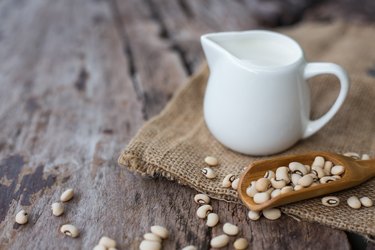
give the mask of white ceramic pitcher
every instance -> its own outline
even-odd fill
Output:
[[[210,69],[210,74],[204,100],[204,115],[207,126],[213,135],[224,145],[234,150],[245,154],[258,155],[268,155],[282,151],[290,147],[299,140],[311,136],[324,126],[335,114],[339,109],[347,95],[349,88],[349,81],[346,72],[338,65],[331,63],[306,63],[303,52],[297,42],[284,35],[268,31],[256,30],[254,31],[217,33],[202,35],[201,41]],[[321,74],[333,74],[337,76],[341,85],[340,92],[336,101],[327,113],[317,120],[310,121],[310,91],[306,79]]]

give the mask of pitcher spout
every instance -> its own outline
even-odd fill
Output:
[[[202,36],[201,37],[201,44],[208,64],[211,70],[213,69],[215,64],[222,60],[228,59],[229,53],[223,47],[218,44],[216,40],[217,40],[218,34],[206,34]]]

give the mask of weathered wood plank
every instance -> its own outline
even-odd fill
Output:
[[[0,49],[1,61],[0,69],[2,73],[0,88],[1,157],[1,209],[0,240],[1,248],[20,249],[91,249],[103,233],[113,234],[119,241],[132,235],[124,234],[119,228],[126,229],[118,219],[121,213],[116,213],[111,210],[126,211],[124,201],[119,199],[128,188],[117,188],[124,182],[128,183],[131,191],[137,182],[135,178],[117,167],[116,156],[125,143],[133,136],[143,121],[141,109],[143,105],[136,98],[131,79],[127,73],[128,65],[122,51],[122,43],[116,28],[108,3],[100,1],[31,1],[1,1],[1,30],[2,36]],[[60,218],[51,217],[50,204],[58,199],[60,192],[67,187],[74,187],[78,193],[77,197],[67,205],[66,214]],[[83,233],[78,240],[66,239],[58,231],[59,225],[70,221],[79,227]],[[22,206],[30,212],[30,221],[28,225],[18,226],[14,224],[14,215]]]
[[[143,101],[144,115],[146,119],[158,113],[163,108],[165,104],[171,97],[176,88],[182,84],[187,78],[187,73],[181,63],[178,53],[170,48],[174,45],[169,40],[165,38],[165,29],[157,23],[157,18],[149,7],[144,1],[131,0],[115,2],[117,1],[111,1],[112,10],[116,17],[118,31],[122,36],[125,48],[125,56],[131,66],[130,72],[134,85],[138,91],[138,94]]]

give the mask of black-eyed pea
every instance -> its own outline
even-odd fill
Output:
[[[324,168],[316,167],[313,166],[311,172],[312,173],[317,176],[319,177],[317,178],[322,178],[327,175],[325,173],[323,169]]]
[[[246,194],[250,197],[254,197],[254,196],[257,192],[257,191],[255,187],[255,183],[257,182],[253,181],[252,181],[250,186],[246,189]]]
[[[306,175],[302,177],[298,180],[298,185],[301,185],[303,187],[308,187],[312,184],[314,180],[312,179],[314,178],[309,175]]]
[[[289,172],[289,168],[284,166],[277,168],[276,171],[275,176],[277,177],[274,179],[279,180],[285,180],[288,185],[290,183]]]
[[[205,162],[205,163],[211,166],[215,166],[218,165],[218,162],[217,158],[216,158],[212,156],[207,156],[207,158],[206,156],[204,160]]]
[[[307,174],[308,172],[305,166],[302,164],[298,162],[292,162],[289,164],[289,168],[292,173],[298,174],[302,176]]]
[[[15,222],[18,224],[22,225],[27,223],[28,221],[28,213],[24,210],[22,210],[18,212],[15,217]]]
[[[326,206],[333,207],[338,206],[340,202],[339,198],[334,196],[326,196],[321,199],[322,204]]]
[[[272,187],[270,188],[266,191],[265,192],[269,193],[271,196],[271,193],[276,189]]]
[[[210,202],[210,198],[205,194],[196,194],[194,197],[194,201],[198,204],[209,204]]]
[[[70,237],[74,238],[79,236],[79,230],[74,225],[68,224],[64,224],[66,225],[62,225],[60,229],[60,232]]]
[[[333,163],[330,161],[326,161],[324,164],[324,165],[323,169],[326,175],[330,175],[331,173],[331,168],[333,167]]]
[[[302,176],[298,174],[295,173],[291,175],[291,180],[293,184],[294,185],[298,185],[298,181],[301,177],[302,179]]]
[[[271,193],[271,198],[277,197],[277,196],[281,195],[281,189],[274,189]]]
[[[155,241],[160,242],[161,244],[162,240],[158,235],[151,233],[145,233],[143,236],[144,240]]]
[[[102,245],[106,247],[107,248],[115,248],[116,246],[116,241],[106,236],[102,236],[99,241],[99,245]]]
[[[237,177],[233,174],[229,174],[225,176],[222,183],[222,187],[228,188],[231,187],[231,186],[233,182],[236,178]]]
[[[342,155],[349,157],[350,157],[356,160],[359,160],[360,159],[360,155],[358,153],[352,152],[347,152]]]
[[[256,211],[249,210],[248,215],[249,219],[254,221],[259,220],[260,216],[261,216],[260,212]]]
[[[311,171],[311,166],[309,165],[304,165],[308,173]]]
[[[60,201],[65,202],[66,202],[72,199],[74,195],[74,190],[71,188],[68,189],[62,193],[60,197]]]
[[[169,234],[168,230],[164,227],[159,225],[154,225],[153,227],[152,225],[150,229],[152,233],[158,236],[162,239],[167,239],[169,235]],[[208,205],[204,205],[202,206],[206,206]],[[212,210],[212,207],[211,208]]]
[[[259,192],[261,193],[256,193],[253,198],[254,202],[258,204],[259,204],[263,203],[267,201],[271,198],[269,193],[267,192]]]
[[[206,224],[208,227],[213,227],[217,225],[219,221],[219,216],[215,213],[210,213],[207,215],[207,219]]]
[[[52,213],[55,216],[59,216],[63,214],[64,212],[64,207],[62,203],[60,202],[56,202],[51,205]]]
[[[139,249],[142,250],[160,250],[162,246],[160,245],[162,244],[156,241],[152,241],[144,240],[140,243]]]
[[[319,181],[319,179],[314,173],[310,173],[306,175],[310,175],[313,179],[314,182]]]
[[[205,204],[198,208],[196,213],[199,218],[204,219],[208,216],[207,215],[213,211],[213,209],[211,205]]]
[[[271,181],[270,181],[273,188],[280,189],[286,186],[286,181],[284,180],[277,180],[274,178],[272,178]]]
[[[237,190],[238,189],[239,181],[241,179],[237,178],[232,182],[231,187],[233,188],[231,189]]]
[[[322,183],[322,184],[331,182],[337,180],[337,178],[332,176],[325,176],[321,178],[320,179],[320,183]]]
[[[269,208],[271,209],[266,209],[262,211],[264,217],[270,220],[275,220],[281,217],[281,213],[280,209],[274,208]]]
[[[258,192],[263,192],[269,189],[269,188],[271,184],[270,180],[267,178],[263,178],[265,177],[258,179],[255,184],[255,187]]]
[[[290,192],[294,191],[294,188],[291,186],[286,186],[281,189],[281,194],[289,193]]]
[[[361,159],[362,160],[370,160],[370,156],[367,154],[362,154]]]
[[[266,172],[264,176],[264,178],[267,178],[271,180],[271,179],[276,177],[275,174],[275,172],[271,170],[270,170],[266,171]]]
[[[201,171],[205,177],[206,176],[209,180],[210,179],[216,178],[217,174],[216,173],[213,169],[209,167],[206,167],[201,170]]]
[[[211,247],[216,248],[221,248],[227,246],[229,242],[229,236],[224,234],[217,236],[211,239],[210,243]]]
[[[331,174],[334,175],[340,175],[344,173],[345,171],[345,167],[340,165],[335,165],[337,166],[333,166],[331,170]]]
[[[238,226],[235,225],[230,223],[225,223],[223,226],[223,231],[225,234],[233,236],[238,234],[239,233],[239,229]]]
[[[248,246],[248,242],[246,238],[238,238],[238,240],[237,238],[233,244],[234,248],[237,250],[242,250],[247,248]]]
[[[357,198],[359,197],[353,196],[347,199],[347,203],[351,208],[358,209],[361,207],[361,203],[359,199]]]
[[[325,159],[321,156],[316,156],[311,166],[313,167],[311,168],[316,167],[318,167],[322,169],[323,169],[325,163]]]
[[[361,200],[360,201],[363,206],[368,207],[372,207],[373,205],[373,201],[368,197],[363,197],[359,199]]]

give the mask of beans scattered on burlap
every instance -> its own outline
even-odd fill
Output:
[[[232,182],[231,187],[233,188],[231,189],[237,190],[238,189],[239,181],[241,179],[237,178]]]
[[[206,176],[208,179],[212,179],[216,178],[217,174],[216,173],[213,169],[209,167],[206,167],[201,170],[201,171],[205,177]]]
[[[359,199],[361,200],[360,201],[362,205],[363,206],[368,207],[372,207],[373,205],[373,201],[368,197],[363,197]]]
[[[354,209],[358,209],[361,208],[361,203],[359,199],[357,198],[359,197],[353,196],[351,198],[350,196],[347,200],[347,203],[350,207]]]
[[[229,174],[225,176],[222,182],[222,187],[227,188],[231,187],[233,182],[234,182],[235,179],[236,181],[236,176],[233,174]]]
[[[323,197],[321,201],[322,201],[322,204],[326,206],[333,207],[338,206],[340,202],[339,198],[334,196],[325,196],[327,197]]]
[[[205,163],[211,166],[215,166],[218,165],[218,162],[217,158],[216,158],[212,156],[207,156],[207,158],[206,156],[204,160],[205,162]]]

